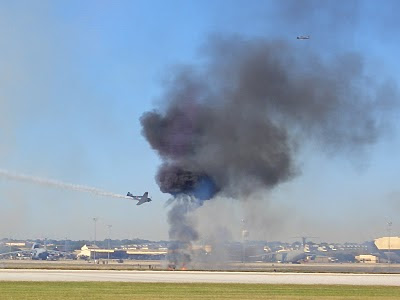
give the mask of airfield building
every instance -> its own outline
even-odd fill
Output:
[[[380,254],[386,259],[391,261],[392,262],[400,262],[400,237],[394,236],[392,237],[383,237],[376,239],[375,239],[374,243],[377,248],[378,249]]]
[[[362,254],[362,255],[355,256],[356,261],[362,263],[379,263],[379,257],[375,255],[366,254]]]
[[[380,250],[384,251],[388,250],[395,251],[400,251],[400,237],[392,236],[394,237],[382,237],[377,239],[376,238],[374,242],[377,248]]]
[[[164,259],[167,253],[167,249],[165,248],[154,249],[142,248],[135,248],[113,249],[102,249],[95,245],[84,245],[81,249],[77,254],[77,258],[85,258],[94,259],[92,258],[101,259],[105,259],[109,257],[111,259],[127,259],[150,260],[157,260]]]

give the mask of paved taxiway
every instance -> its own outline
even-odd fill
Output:
[[[7,269],[0,269],[0,281],[101,281],[134,282],[158,282],[197,283],[253,283],[276,284],[335,284],[358,285],[377,285],[400,286],[400,274],[360,274],[304,273],[274,273],[252,272],[220,272],[186,271],[121,271],[99,270],[39,270]]]

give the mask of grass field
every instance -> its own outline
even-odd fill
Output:
[[[333,286],[315,285],[311,286],[305,285],[272,285],[250,284],[215,284],[139,283],[92,282],[0,282],[0,299],[123,299],[244,299],[400,299],[400,287],[364,286]]]

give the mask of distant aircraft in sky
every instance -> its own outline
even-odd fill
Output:
[[[151,202],[152,200],[152,199],[148,197],[148,192],[146,192],[142,195],[144,196],[136,196],[132,195],[129,191],[127,194],[127,197],[131,198],[135,200],[136,200],[140,201],[135,205],[140,205],[147,202]]]
[[[310,36],[297,36],[297,39],[301,40],[305,40],[310,39]]]

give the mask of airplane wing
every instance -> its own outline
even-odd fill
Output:
[[[142,198],[136,205],[140,205],[147,202],[147,199],[146,198]]]
[[[19,250],[21,251],[17,251],[2,253],[0,253],[0,257],[3,256],[16,254],[20,253],[24,253],[31,254],[31,250]]]

